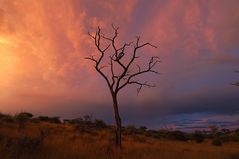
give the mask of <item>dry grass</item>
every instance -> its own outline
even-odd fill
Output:
[[[140,135],[130,136],[123,136],[123,150],[120,155],[113,147],[113,134],[110,129],[92,130],[85,132],[78,132],[73,125],[67,124],[54,124],[42,122],[38,123],[27,123],[25,129],[19,129],[17,123],[6,123],[2,122],[0,125],[0,158],[3,159],[118,159],[116,158],[123,159],[239,159],[239,143],[233,142],[224,143],[223,146],[213,146],[209,140],[207,140],[199,144],[193,141],[186,141],[188,142],[170,140],[156,139]]]

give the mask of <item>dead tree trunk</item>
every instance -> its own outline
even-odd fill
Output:
[[[116,93],[112,93],[113,105],[114,114],[115,122],[116,126],[115,124],[115,142],[116,146],[120,148],[122,147],[121,138],[121,120],[119,112],[117,97],[117,94]]]

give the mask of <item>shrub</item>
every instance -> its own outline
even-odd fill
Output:
[[[186,138],[186,134],[182,132],[177,130],[178,131],[174,131],[170,132],[170,138],[181,141],[185,141],[189,140]]]
[[[106,128],[107,127],[106,123],[102,120],[95,119],[94,124],[95,127],[98,128]]]
[[[202,132],[200,131],[195,131],[193,135],[193,139],[196,140],[197,143],[199,143],[203,142],[205,137],[204,136]]]
[[[221,140],[218,138],[216,138],[212,140],[212,145],[217,146],[221,146],[222,144]]]
[[[75,119],[69,120],[65,120],[66,124],[68,122],[71,124],[82,124],[83,120],[82,118],[77,118]]]
[[[38,120],[46,122],[54,123],[58,124],[62,122],[60,120],[59,117],[52,117],[44,116],[40,116],[39,115]]]
[[[8,115],[0,113],[0,120],[6,122],[13,122],[14,120],[12,116],[10,115]]]
[[[218,126],[214,125],[212,125],[208,126],[208,127],[210,131],[210,135],[213,137],[217,136],[219,132],[218,130],[219,130]]]
[[[124,128],[124,133],[127,135],[133,135],[137,133],[137,130],[134,125],[129,125]]]
[[[31,119],[32,119],[33,115],[30,113],[26,112],[22,112],[20,113],[15,115],[15,117],[14,117],[16,121],[17,121],[19,125],[19,129],[24,128],[25,127],[25,123]]]
[[[145,126],[140,126],[139,128],[140,132],[144,132],[147,131],[147,127]]]
[[[15,114],[15,119],[18,120],[30,120],[33,116],[33,114],[26,112],[22,112],[20,113],[16,115]]]
[[[149,137],[157,138],[161,138],[162,137],[160,132],[159,132],[155,130],[150,130],[146,131],[145,135]]]
[[[83,115],[84,121],[88,121],[91,122],[92,120],[92,116],[88,115],[84,115],[84,117]]]

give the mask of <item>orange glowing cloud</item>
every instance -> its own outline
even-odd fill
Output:
[[[89,0],[87,1],[79,0],[0,0],[0,110],[11,111],[22,109],[32,110],[39,109],[42,105],[57,108],[58,105],[67,105],[70,103],[83,103],[92,102],[92,92],[98,92],[94,94],[94,101],[103,105],[108,102],[108,94],[101,89],[107,89],[100,77],[93,70],[90,63],[83,58],[90,54],[95,53],[94,45],[87,34],[88,31],[93,32],[98,25],[101,26],[106,33],[111,32],[110,27],[112,23],[120,27],[120,31],[119,44],[126,40],[132,41],[135,35],[142,35],[142,40],[151,42],[159,45],[159,49],[155,52],[151,52],[151,50],[143,50],[150,54],[159,54],[163,61],[160,71],[168,75],[171,73],[186,71],[195,69],[195,63],[201,59],[209,59],[216,55],[224,53],[226,47],[237,47],[238,41],[238,10],[231,10],[237,1],[229,3],[222,1],[219,4],[217,0],[205,1],[192,0],[182,1],[178,0],[166,1],[151,1],[153,2],[133,0],[129,1],[124,0],[120,1],[104,0],[105,1]],[[158,94],[166,94],[164,91],[172,87],[173,80],[166,80],[158,82],[158,79],[152,79],[159,83],[163,83],[159,89],[144,92],[144,98],[136,99],[143,103],[146,101],[156,101],[159,99]],[[135,99],[126,97],[127,101]],[[178,70],[180,65],[181,70]]]
[[[94,7],[91,2],[47,0],[37,1],[14,0],[10,1],[6,0],[1,0],[0,11],[0,84],[1,95],[0,103],[3,108],[8,105],[20,105],[20,107],[26,105],[38,105],[39,101],[44,100],[44,96],[70,96],[77,96],[78,98],[85,99],[90,98],[83,92],[91,87],[92,83],[99,84],[99,78],[92,77],[88,77],[92,66],[83,58],[93,50],[88,47],[92,44],[88,36],[87,32],[93,29],[98,25],[105,27],[114,21],[115,15],[119,12],[123,12],[117,17],[116,21],[128,21],[135,2],[114,4],[112,1],[97,1],[100,10],[88,10]],[[111,18],[107,17],[103,13],[100,18],[92,12],[101,12],[101,10],[112,12]],[[30,102],[26,102],[22,95],[29,96]],[[35,95],[40,98],[37,99],[30,97]],[[89,6],[90,8],[84,8],[84,6]]]

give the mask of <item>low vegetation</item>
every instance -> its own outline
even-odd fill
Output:
[[[169,159],[193,159],[239,159],[239,129],[233,131],[226,129],[219,130],[216,126],[212,126],[209,131],[196,131],[192,133],[187,133],[179,131],[157,130],[148,130],[146,126],[137,127],[130,125],[122,128],[123,138],[123,150],[119,153],[114,147],[114,127],[106,124],[104,121],[96,119],[93,120],[91,116],[86,116],[75,119],[71,119],[61,120],[57,117],[48,117],[46,116],[34,117],[31,113],[23,112],[13,116],[0,113],[0,159]]]

